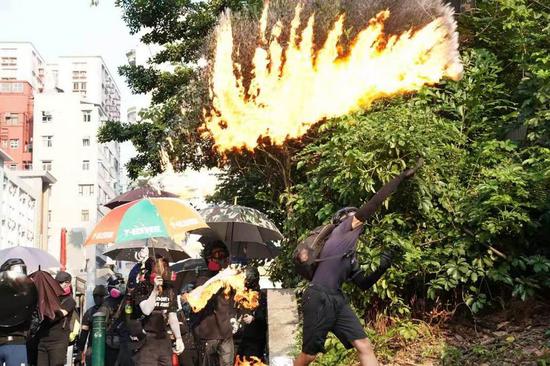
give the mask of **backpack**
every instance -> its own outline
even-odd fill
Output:
[[[295,265],[295,271],[305,279],[311,281],[319,263],[326,260],[345,256],[343,255],[337,255],[321,259],[319,258],[326,242],[328,238],[336,226],[333,224],[326,224],[313,229],[303,240],[299,242],[293,254],[293,261]]]

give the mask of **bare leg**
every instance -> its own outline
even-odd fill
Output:
[[[306,366],[308,365],[315,360],[316,356],[317,355],[310,355],[303,352],[302,351],[294,361],[294,366]]]
[[[371,343],[367,338],[363,338],[358,340],[352,341],[353,346],[356,348],[360,362],[361,366],[379,366],[378,362],[374,353],[374,350]]]

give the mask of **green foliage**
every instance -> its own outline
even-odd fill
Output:
[[[548,286],[548,259],[544,255],[544,240],[538,235],[549,209],[548,150],[540,146],[519,143],[504,139],[509,120],[513,117],[518,105],[507,99],[506,84],[499,82],[503,70],[495,56],[486,50],[472,50],[463,54],[466,72],[463,81],[446,83],[435,89],[427,89],[414,97],[380,104],[372,111],[348,116],[328,123],[317,140],[304,148],[296,157],[297,166],[306,179],[294,185],[287,201],[292,209],[285,225],[301,228],[301,234],[323,222],[340,207],[359,204],[367,200],[371,193],[407,166],[411,166],[417,157],[423,156],[427,163],[419,174],[386,202],[386,208],[369,223],[358,247],[358,254],[367,270],[375,269],[382,247],[400,246],[406,253],[367,296],[353,286],[345,287],[358,309],[368,309],[375,298],[380,299],[393,310],[403,314],[408,312],[407,304],[411,297],[422,295],[431,300],[446,299],[455,304],[464,303],[473,313],[478,312],[492,301],[491,289],[502,285],[513,295],[525,299]],[[281,265],[274,265],[273,276],[291,285],[297,282],[296,276],[289,277],[285,269],[290,265],[284,255]]]
[[[327,122],[313,129],[300,141],[291,141],[282,148],[263,146],[251,153],[231,154],[225,161],[211,152],[211,141],[200,138],[197,132],[207,94],[199,69],[193,66],[219,13],[226,8],[245,10],[246,16],[257,17],[261,1],[205,1],[175,0],[165,1],[119,0],[131,32],[144,32],[143,41],[165,45],[165,50],[143,67],[127,66],[120,69],[134,91],[152,93],[156,105],[144,114],[144,121],[136,125],[125,125],[115,122],[107,123],[100,133],[101,140],[133,141],[139,153],[130,165],[133,178],[143,170],[160,171],[159,156],[161,150],[167,151],[176,169],[224,164],[220,187],[213,200],[231,202],[237,196],[240,203],[264,210],[283,228],[286,238],[281,255],[272,267],[272,277],[287,286],[301,285],[289,258],[299,237],[326,220],[340,207],[361,204],[384,183],[422,156],[427,162],[414,178],[406,182],[369,223],[358,247],[358,256],[367,270],[375,268],[381,251],[387,247],[400,247],[405,254],[367,294],[348,284],[343,288],[363,318],[368,319],[372,306],[384,306],[387,312],[405,315],[412,313],[414,299],[428,303],[439,301],[454,307],[460,305],[476,313],[498,300],[497,296],[514,296],[524,299],[546,292],[550,284],[548,241],[550,234],[549,58],[548,53],[549,8],[538,0],[476,0],[474,9],[459,16],[465,74],[462,80],[423,89],[419,93],[378,103],[369,111],[361,111]],[[158,66],[162,61],[179,64],[173,73],[160,72]],[[405,329],[402,337],[414,335]]]
[[[168,152],[169,159],[176,170],[218,165],[219,157],[212,150],[212,142],[200,134],[199,127],[202,123],[202,109],[206,102],[207,90],[202,74],[204,70],[196,66],[199,58],[207,52],[208,36],[215,25],[219,14],[227,9],[244,12],[248,14],[257,14],[260,10],[263,2],[259,0],[212,0],[206,1],[176,0],[151,1],[147,0],[117,0],[116,5],[122,9],[124,19],[132,34],[140,34],[141,41],[147,45],[162,45],[162,50],[148,60],[146,65],[129,64],[119,67],[119,73],[126,78],[128,85],[133,92],[141,94],[151,93],[152,101],[151,107],[143,113],[141,123],[133,125],[111,120],[101,128],[99,135],[100,141],[131,141],[139,154],[129,162],[127,168],[132,179],[146,172],[153,174],[162,172],[161,152]]]

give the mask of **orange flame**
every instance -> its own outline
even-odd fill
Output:
[[[253,310],[259,306],[259,292],[246,289],[245,284],[245,273],[238,269],[229,267],[220,272],[215,276],[211,278],[205,283],[192,291],[187,295],[187,300],[193,311],[197,312],[203,309],[211,298],[223,288],[225,296],[229,297],[231,291],[235,290],[234,301],[242,307],[246,309]]]
[[[250,357],[251,358],[243,357],[241,360],[240,356],[237,356],[235,362],[234,366],[267,366],[267,365],[263,363],[260,359],[254,356]]]
[[[217,149],[222,152],[237,148],[254,149],[261,137],[269,137],[273,144],[282,144],[288,138],[299,138],[315,123],[325,118],[333,118],[370,105],[374,100],[394,94],[415,91],[427,84],[434,84],[446,76],[456,80],[462,76],[462,66],[459,58],[456,28],[451,9],[446,8],[447,14],[434,20],[417,31],[408,31],[388,37],[384,34],[384,23],[390,16],[389,10],[383,11],[370,21],[368,27],[359,33],[353,42],[349,54],[345,58],[339,57],[337,44],[343,32],[344,16],[338,18],[329,32],[326,42],[318,52],[313,52],[313,34],[314,16],[310,17],[304,31],[299,35],[301,5],[297,5],[291,27],[290,41],[286,53],[278,40],[283,26],[279,21],[273,28],[271,40],[266,40],[268,6],[266,3],[260,23],[260,38],[266,47],[258,46],[253,57],[253,72],[250,87],[246,91],[242,79],[234,74],[232,25],[229,13],[222,16],[216,31],[216,46],[211,83],[211,95],[213,110],[205,112],[205,127],[214,138]]]

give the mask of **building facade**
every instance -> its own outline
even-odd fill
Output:
[[[44,60],[31,42],[0,42],[0,81],[27,81],[36,92],[40,92],[44,89],[45,73],[45,64]]]
[[[32,170],[33,115],[34,91],[31,85],[28,81],[24,81],[0,80],[0,148],[9,153],[13,160],[4,162],[9,169],[16,170]]]
[[[78,93],[86,102],[97,104],[102,110],[107,120],[120,120],[120,92],[114,80],[101,56],[62,56],[55,62],[47,65],[47,77],[46,90],[60,89],[66,93]]]
[[[45,173],[41,174],[36,173],[24,177],[19,175],[17,171],[13,171],[5,168],[4,161],[14,159],[0,149],[0,249],[21,245],[42,248],[44,244],[44,235],[49,224],[47,211],[48,207],[49,190],[55,179],[49,174]],[[19,172],[27,174],[30,172]]]
[[[59,253],[61,229],[67,229],[67,268],[73,270],[77,273],[85,268],[85,251],[82,244],[97,222],[108,210],[102,205],[120,193],[120,151],[117,143],[99,144],[96,137],[98,129],[109,117],[102,105],[92,103],[80,93],[68,93],[52,90],[38,95],[35,99],[35,119],[34,128],[35,144],[33,154],[33,164],[35,168],[50,172],[59,180],[52,189],[49,210],[51,220],[48,244],[50,253]]]

